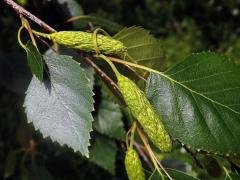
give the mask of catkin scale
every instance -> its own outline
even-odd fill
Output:
[[[94,52],[96,51],[93,44],[93,33],[91,33],[80,31],[61,31],[59,32],[50,34],[49,37],[52,41],[56,43],[67,47],[81,50],[87,52]],[[127,49],[123,44],[123,43],[110,37],[104,35],[98,34],[97,35],[97,45],[100,52],[104,54],[111,54],[120,55],[127,51],[125,50]]]
[[[137,153],[133,148],[129,148],[126,153],[125,160],[125,166],[129,180],[144,180],[146,179],[143,167],[139,157]]]
[[[160,116],[156,114],[148,99],[146,97],[143,91],[139,89],[137,85],[132,81],[126,77],[122,75],[119,74],[117,77],[118,81],[118,85],[127,105],[130,109],[134,116],[138,121],[141,125],[148,136],[155,145],[163,151],[166,152],[171,151],[172,147],[172,142],[168,133],[165,129],[165,128],[160,118]]]

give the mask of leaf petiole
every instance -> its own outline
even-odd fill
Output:
[[[231,180],[233,180],[225,166],[223,166],[223,170],[224,170],[226,175],[225,180],[227,180],[229,178]]]
[[[17,34],[17,38],[19,43],[21,47],[27,51],[27,47],[22,43],[21,38],[21,33],[24,28],[23,24],[19,29]]]
[[[109,58],[102,54],[96,56],[104,60],[109,64],[116,75],[117,77],[121,75],[120,74],[116,67],[115,66],[111,61]]]
[[[133,148],[134,138],[136,127],[136,121],[134,121],[132,126],[131,131],[130,144],[129,148]]]
[[[51,39],[50,35],[46,33],[42,33],[35,30],[32,30],[32,31],[34,34],[44,38],[46,38],[50,40],[51,40]]]
[[[27,29],[29,35],[34,46],[38,49],[37,46],[34,36],[32,32],[32,30],[28,21],[23,17],[21,17],[22,25],[23,26]]]
[[[137,64],[130,62],[122,60],[117,58],[111,57],[106,57],[109,59],[114,62],[121,64],[127,65],[137,68],[145,70],[149,72],[157,73],[158,74],[162,75],[167,78],[169,79],[169,77],[162,72],[152,69],[148,67]]]

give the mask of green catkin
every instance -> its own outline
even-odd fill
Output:
[[[166,152],[171,151],[172,147],[172,142],[168,133],[165,129],[163,124],[159,116],[155,112],[149,101],[146,97],[143,91],[139,89],[137,85],[132,81],[126,77],[120,74],[117,75],[117,76],[119,88],[124,98],[127,105],[130,109],[134,116],[138,121],[141,125],[148,136],[155,145],[162,151]]]
[[[143,167],[139,157],[137,153],[133,148],[129,148],[126,153],[125,160],[125,166],[129,180],[144,180],[146,179]]]
[[[48,37],[49,38],[54,42],[61,45],[71,48],[78,49],[87,52],[94,52],[96,51],[93,44],[93,33],[91,33],[80,31],[61,31],[59,32],[50,34]],[[123,43],[110,37],[104,35],[98,34],[97,35],[97,44],[99,51],[103,54],[108,54],[121,55],[126,52],[127,48],[123,45]]]

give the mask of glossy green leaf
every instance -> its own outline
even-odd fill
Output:
[[[149,31],[144,29],[140,27],[132,27],[128,28],[125,28],[114,36],[113,38],[118,40],[122,42],[128,49],[127,51],[130,56],[138,63],[144,65],[151,66],[155,66],[153,67],[158,68],[162,65],[163,57],[163,53],[162,48],[159,41],[151,35]]]
[[[98,136],[95,141],[90,150],[90,161],[94,162],[96,164],[106,170],[112,174],[115,174],[115,164],[117,149],[116,145],[114,141],[104,137],[100,136]]]
[[[199,179],[189,175],[183,172],[177,170],[171,169],[166,169],[168,173],[172,179],[181,180],[199,180]],[[162,180],[161,175],[155,170],[149,178],[149,180]],[[168,179],[167,176],[166,179]]]
[[[80,151],[83,155],[88,156],[88,148],[90,136],[89,132],[92,130],[92,117],[91,112],[93,109],[93,100],[92,96],[93,94],[90,87],[89,82],[83,70],[78,63],[73,60],[70,56],[66,56],[54,54],[50,56],[45,56],[45,60],[49,70],[50,79],[51,83],[46,82],[41,84],[34,76],[27,90],[24,106],[26,110],[27,117],[29,122],[33,122],[35,128],[40,130],[44,137],[49,136],[54,141],[56,141],[61,144],[65,144],[72,148],[76,151]]]
[[[119,105],[111,101],[106,97],[105,92],[103,94],[103,99],[100,104],[99,107],[98,113],[93,124],[94,129],[95,129],[99,132],[108,136],[112,138],[115,138],[124,141],[126,132],[125,133],[124,126],[124,125],[122,121],[122,113]]]
[[[33,75],[35,75],[41,82],[43,79],[43,61],[42,56],[38,50],[32,43],[31,41],[28,41],[26,45],[26,49],[25,49],[27,53],[27,56],[28,64]]]
[[[151,74],[149,77],[146,89],[146,93],[149,99],[156,111],[161,117],[165,125],[172,137],[179,140],[191,148],[204,150],[211,152],[224,154],[233,152],[237,153],[240,152],[240,140],[239,142],[240,133],[240,68],[221,55],[208,52],[192,55],[187,58],[183,61],[167,71],[165,75]]]

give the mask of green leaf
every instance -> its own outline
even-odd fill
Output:
[[[73,56],[72,57],[73,59],[78,62],[81,62],[80,66],[84,71],[89,81],[89,82],[91,89],[92,91],[94,87],[94,74],[95,72],[92,67],[85,63],[85,62],[82,57],[80,57],[79,53],[78,53],[72,49],[66,48],[62,46],[59,46],[57,50],[57,53],[61,55]],[[51,56],[52,54],[56,54],[55,53],[52,48],[50,48],[43,54],[46,55]]]
[[[240,71],[239,67],[232,63],[224,57],[220,55],[208,52],[192,55],[166,72],[167,73],[161,75],[157,74],[151,74],[147,82],[146,93],[149,99],[159,115],[160,115],[167,129],[173,138],[177,139],[191,148],[204,150],[211,152],[224,154],[229,153],[238,153],[240,150],[240,143],[239,139],[240,135],[240,79],[239,81]]]
[[[131,27],[129,28],[125,28],[114,36],[113,38],[118,40],[120,41],[128,48],[127,53],[139,64],[145,65],[150,67],[154,66],[156,68],[162,67],[161,66],[163,62],[163,52],[159,41],[151,35],[149,31],[144,29],[140,27]]]
[[[99,135],[96,139],[95,143],[92,146],[90,150],[90,161],[91,161],[103,168],[112,174],[115,174],[115,164],[117,149],[116,145],[114,141],[104,137],[100,136]]]
[[[61,144],[65,144],[72,148],[76,151],[80,151],[83,155],[88,156],[88,148],[90,136],[89,132],[92,130],[91,123],[93,120],[91,113],[93,109],[93,100],[92,96],[93,94],[89,86],[89,82],[83,70],[78,63],[73,60],[70,56],[66,56],[54,54],[50,56],[45,56],[45,60],[49,70],[51,84],[41,83],[34,76],[27,90],[24,106],[26,110],[27,117],[29,122],[33,122],[35,128],[40,130],[44,137],[49,135],[51,139]]]
[[[99,132],[113,138],[119,139],[124,141],[125,137],[125,133],[124,126],[122,120],[122,114],[119,105],[116,104],[106,99],[103,99],[99,107],[98,114],[94,123],[93,122],[94,129],[95,129]]]
[[[177,170],[171,169],[166,169],[171,178],[178,180],[198,180],[198,178],[196,178],[185,173]],[[149,178],[149,180],[162,180],[161,175],[155,170]]]
[[[43,79],[43,61],[42,56],[38,50],[32,43],[31,41],[28,41],[26,45],[26,49],[25,49],[27,53],[27,56],[28,64],[33,75],[35,75],[41,82]]]

